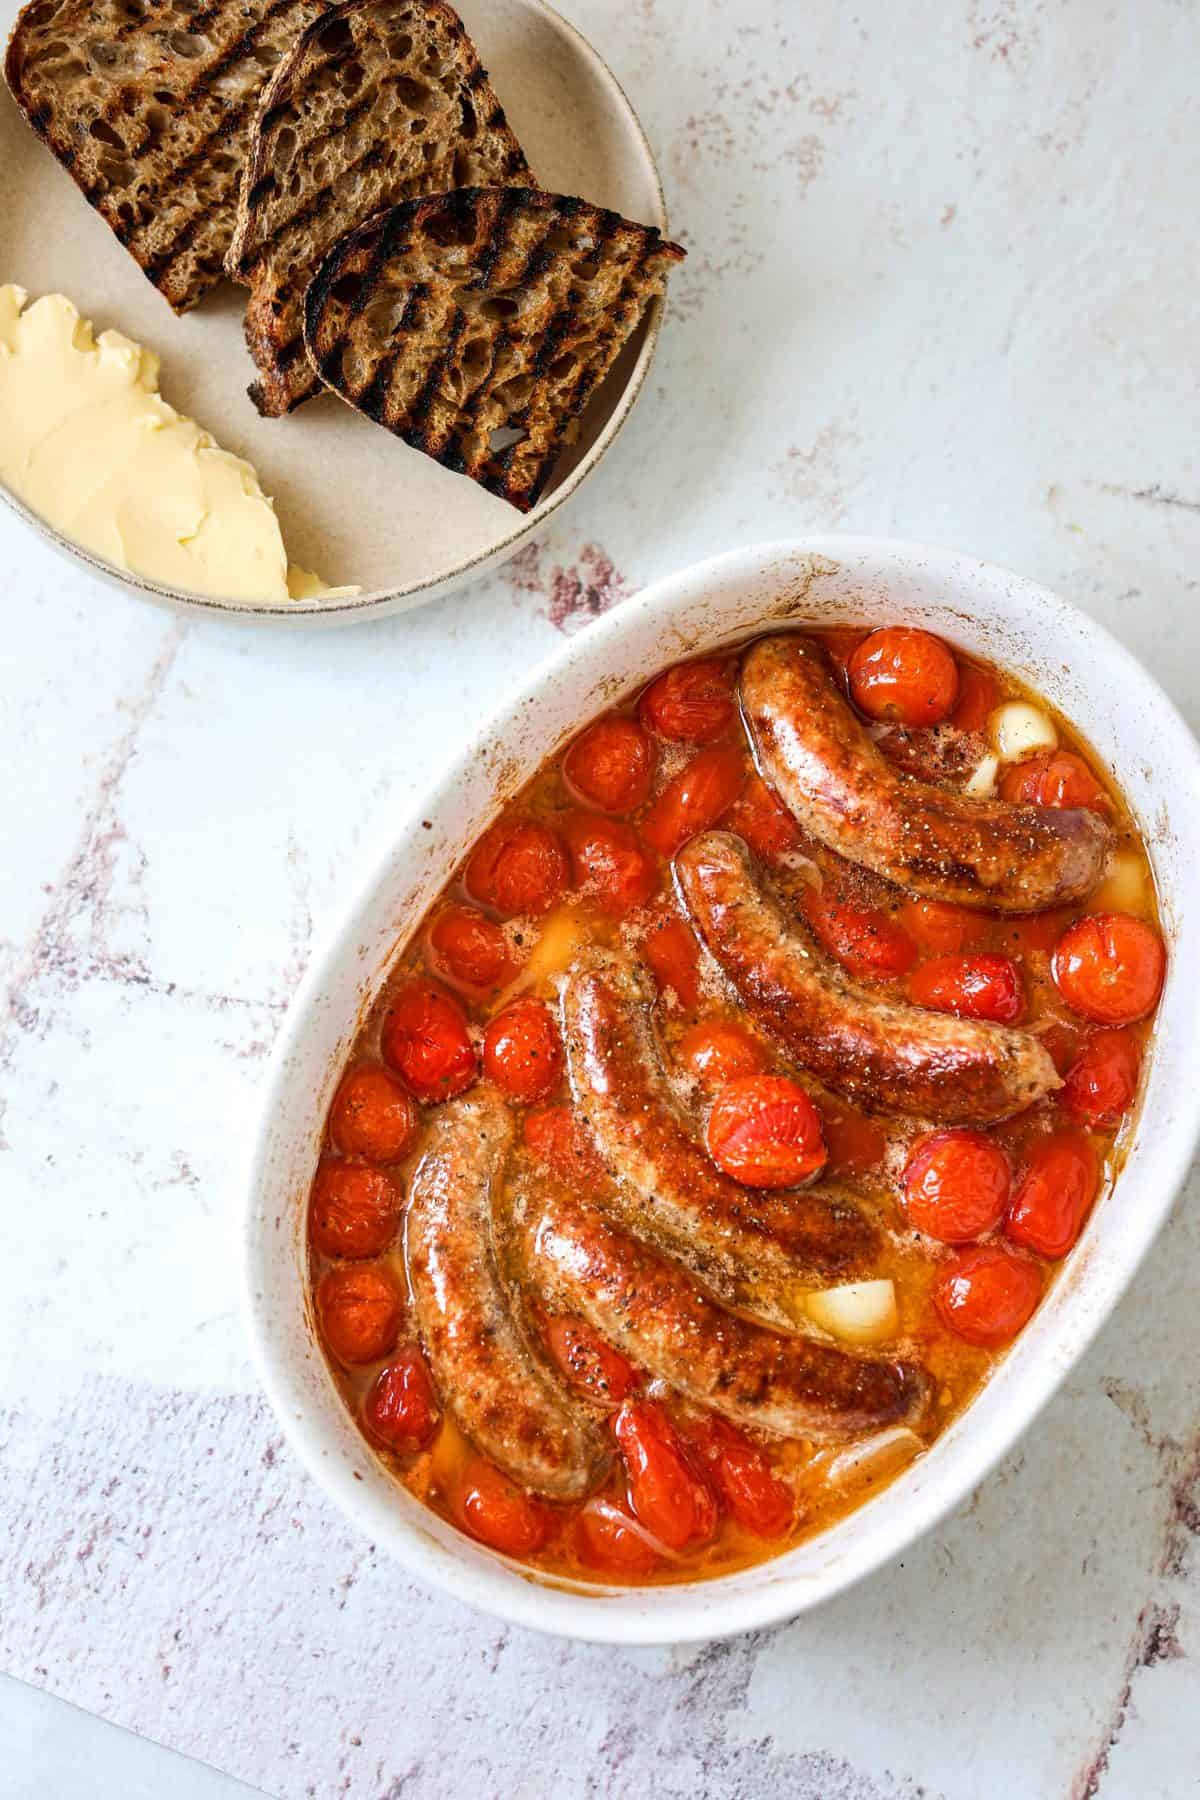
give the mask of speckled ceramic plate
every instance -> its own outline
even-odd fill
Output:
[[[586,413],[581,441],[565,455],[540,503],[528,516],[399,442],[326,393],[283,421],[260,418],[244,391],[254,372],[241,338],[244,289],[224,283],[181,320],[174,315],[25,123],[0,82],[0,281],[16,281],[34,296],[61,289],[99,329],[115,325],[160,353],[163,396],[209,429],[220,443],[255,464],[266,492],[274,496],[290,558],[333,584],[359,586],[358,597],[285,603],[248,602],[196,596],[127,575],[72,545],[13,500],[19,512],[66,553],[141,596],[188,610],[268,621],[343,621],[416,606],[475,578],[513,553],[570,499],[612,444],[649,373],[662,309],[656,302]],[[635,114],[615,78],[589,44],[542,0],[455,0],[532,165],[546,188],[583,197],[665,230],[664,202],[654,160]],[[20,0],[0,0],[0,33],[6,40]]]

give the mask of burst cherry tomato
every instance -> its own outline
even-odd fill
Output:
[[[644,837],[662,856],[669,859],[692,836],[714,825],[736,800],[746,775],[746,763],[741,749],[734,746],[715,746],[697,754],[663,789],[644,818],[642,828]]]
[[[650,925],[643,941],[643,954],[662,993],[673,992],[680,1005],[687,1010],[693,1009],[699,1001],[699,953],[696,938],[688,925],[674,915],[667,915]]]
[[[601,1405],[619,1406],[639,1384],[638,1372],[631,1362],[582,1320],[564,1316],[549,1316],[543,1322],[542,1333],[553,1359],[570,1381]]]
[[[688,1439],[694,1444],[729,1514],[741,1528],[762,1539],[775,1539],[786,1535],[792,1527],[796,1509],[794,1491],[774,1473],[764,1450],[720,1416],[711,1413],[688,1427]]]
[[[533,1156],[560,1179],[576,1182],[594,1181],[603,1174],[603,1165],[594,1147],[570,1107],[564,1104],[529,1113],[524,1122],[524,1138]]]
[[[1009,1024],[1019,1017],[1024,1007],[1024,996],[1019,972],[1011,959],[997,954],[983,953],[971,955],[956,955],[933,958],[914,971],[909,980],[909,995],[916,1004],[965,1018]]]
[[[655,764],[654,744],[642,725],[627,715],[609,714],[595,721],[570,745],[562,764],[567,780],[586,802],[604,812],[621,813],[633,810],[648,797]]]
[[[464,1012],[456,999],[431,981],[413,980],[398,991],[384,1019],[380,1043],[386,1061],[397,1070],[413,1093],[426,1102],[439,1102],[462,1092],[476,1077],[476,1057]]]
[[[998,702],[998,691],[994,679],[979,668],[967,663],[960,663],[958,669],[958,695],[949,722],[958,729],[966,732],[981,733]]]
[[[1094,1126],[1116,1124],[1128,1110],[1136,1094],[1140,1065],[1140,1048],[1135,1034],[1128,1028],[1098,1030],[1090,1035],[1078,1055],[1069,1066],[1064,1085],[1058,1097],[1062,1105],[1077,1119]]]
[[[737,1079],[724,1086],[710,1110],[705,1141],[710,1156],[723,1172],[742,1184],[772,1189],[797,1186],[813,1178],[828,1160],[819,1116],[805,1089],[786,1077],[759,1075]]]
[[[1088,808],[1102,812],[1107,809],[1107,797],[1085,762],[1071,751],[1057,750],[1030,756],[1009,766],[999,784],[999,795],[1005,801],[1054,808]]]
[[[598,814],[573,813],[563,822],[563,832],[569,848],[575,885],[602,911],[618,917],[646,902],[657,889],[660,877],[653,857],[640,842],[633,828],[624,822]]]
[[[946,1327],[968,1342],[982,1348],[997,1348],[1010,1342],[1028,1321],[1041,1298],[1042,1280],[1036,1265],[997,1247],[982,1246],[959,1252],[940,1272],[933,1291],[934,1304]]]
[[[427,1446],[433,1438],[438,1422],[438,1406],[431,1379],[423,1358],[415,1348],[409,1347],[401,1351],[377,1376],[363,1403],[363,1418],[369,1433],[376,1439],[399,1453],[412,1453]]]
[[[952,903],[928,899],[910,899],[901,906],[896,917],[923,950],[942,954],[961,950],[984,941],[989,931],[989,920]]]
[[[548,1007],[539,1000],[528,997],[513,1001],[489,1022],[483,1038],[483,1066],[485,1074],[512,1100],[526,1105],[542,1099],[558,1084],[563,1068],[562,1047],[557,1027]]]
[[[369,1363],[389,1354],[395,1347],[403,1314],[403,1299],[395,1279],[380,1264],[339,1264],[327,1270],[318,1284],[315,1299],[322,1332],[329,1351],[341,1362],[353,1365]]]
[[[397,1186],[383,1170],[363,1165],[324,1160],[318,1168],[310,1199],[309,1222],[310,1238],[315,1248],[324,1255],[352,1259],[371,1257],[386,1248],[395,1234],[401,1199]]]
[[[568,884],[568,867],[565,851],[556,833],[547,826],[532,820],[509,819],[499,821],[484,834],[468,861],[464,879],[467,890],[475,900],[505,915],[540,915],[550,908]]]
[[[350,1070],[343,1078],[331,1107],[329,1124],[332,1141],[346,1156],[363,1156],[381,1164],[399,1160],[411,1145],[418,1125],[416,1109],[410,1096],[392,1074],[378,1064],[364,1063]]]
[[[515,1558],[526,1558],[542,1548],[550,1534],[554,1516],[543,1502],[526,1492],[485,1457],[471,1452],[455,1473],[447,1500],[452,1517],[460,1528],[488,1546]]]
[[[592,1501],[577,1516],[574,1529],[575,1549],[580,1561],[590,1567],[604,1570],[616,1575],[647,1575],[660,1566],[662,1558],[640,1532],[635,1521],[612,1501]]]
[[[1062,996],[1075,1011],[1099,1023],[1116,1026],[1132,1023],[1152,1011],[1160,995],[1165,969],[1165,951],[1160,937],[1148,924],[1129,914],[1106,912],[1085,916],[1063,934],[1052,958],[1052,976]]]
[[[643,722],[662,737],[678,741],[707,743],[721,735],[733,721],[735,707],[733,691],[734,669],[731,663],[722,660],[704,659],[675,666],[656,679],[642,696],[640,709]]]
[[[866,979],[893,977],[906,973],[916,959],[916,947],[905,929],[889,913],[878,907],[855,904],[841,899],[825,888],[806,887],[802,900],[805,915],[821,943],[851,973]]]
[[[968,1129],[950,1129],[929,1135],[916,1144],[902,1175],[908,1220],[917,1230],[943,1243],[969,1242],[998,1226],[1009,1197],[1011,1177],[1009,1162],[1003,1150],[981,1132]]]
[[[710,1090],[715,1092],[732,1080],[760,1073],[765,1065],[764,1051],[754,1037],[742,1027],[730,1021],[700,1021],[686,1030],[679,1041],[677,1055],[684,1067]]]
[[[796,822],[773,789],[756,773],[751,772],[741,793],[720,822],[723,827],[741,836],[756,856],[769,864],[775,863],[801,843],[802,835]]]
[[[452,903],[438,914],[430,930],[430,958],[439,974],[451,982],[482,991],[502,986],[513,976],[514,966],[507,938],[499,926],[476,909]]]
[[[924,631],[900,626],[871,632],[855,649],[848,663],[851,696],[860,710],[872,718],[895,720],[910,726],[932,726],[944,720],[954,708],[958,690],[958,671],[953,655],[941,640]]]
[[[652,1401],[626,1401],[613,1422],[613,1432],[625,1464],[632,1510],[640,1522],[669,1548],[678,1550],[710,1537],[717,1524],[717,1507],[713,1491],[691,1463],[681,1437],[661,1406]]]
[[[1061,1258],[1073,1247],[1094,1201],[1099,1183],[1099,1162],[1093,1146],[1083,1133],[1067,1130],[1039,1142],[1030,1150],[1016,1185],[1004,1230],[1011,1240],[1047,1258]]]

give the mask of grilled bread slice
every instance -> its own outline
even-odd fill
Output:
[[[21,110],[117,236],[177,312],[188,310],[221,276],[235,221],[238,182],[244,159],[243,140],[261,91],[298,34],[327,8],[324,0],[30,0],[16,18],[5,60],[5,77]]]
[[[305,33],[277,69],[263,97],[253,130],[228,271],[252,288],[246,315],[246,340],[261,377],[249,392],[262,413],[276,417],[299,405],[321,387],[303,351],[303,292],[326,252],[343,234],[385,207],[412,197],[462,186],[517,183],[536,185],[462,22],[443,0],[347,0]]]
[[[343,239],[326,258],[306,295],[305,342],[313,365],[342,398],[407,442],[527,512],[535,505],[562,449],[578,435],[581,413],[651,302],[662,295],[668,271],[686,252],[650,229],[583,201],[525,188],[466,189],[409,201],[370,220]]]

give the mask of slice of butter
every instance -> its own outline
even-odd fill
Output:
[[[277,516],[251,465],[219,447],[207,431],[169,405],[158,392],[159,357],[114,329],[96,335],[71,302],[60,294],[46,295],[27,307],[23,288],[0,284],[0,482],[57,531],[117,567],[176,589],[235,600],[278,600],[357,592],[356,588],[330,589],[306,571],[289,567]]]

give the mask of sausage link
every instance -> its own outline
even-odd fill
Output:
[[[600,1196],[600,1204],[629,1229],[683,1264],[719,1297],[780,1323],[792,1322],[784,1295],[798,1284],[823,1285],[832,1277],[850,1278],[867,1270],[879,1248],[879,1233],[854,1203],[836,1189],[771,1193],[743,1187],[720,1172],[692,1138],[673,1105],[651,1023],[652,1002],[642,975],[630,962],[605,952],[592,952],[575,961],[562,988],[562,1020],[570,1079],[575,1098],[614,1181]]]
[[[482,1087],[440,1108],[430,1128],[426,1149],[413,1176],[407,1226],[407,1261],[419,1333],[444,1403],[476,1446],[526,1488],[562,1501],[587,1493],[605,1453],[595,1422],[572,1406],[534,1356],[515,1323],[497,1264],[492,1221],[493,1195],[502,1178],[514,1131],[507,1108],[495,1093]]]
[[[803,828],[845,857],[920,895],[1000,912],[1034,912],[1082,898],[1101,875],[1110,833],[1104,821],[1087,809],[1055,809],[972,798],[903,775],[879,750],[836,687],[820,646],[796,634],[761,639],[744,656],[740,678],[741,706],[759,767]]]
[[[826,1085],[867,1105],[952,1123],[985,1124],[1012,1116],[1062,1085],[1048,1052],[1032,1034],[988,1022],[966,1020],[883,999],[856,986],[818,947],[806,925],[788,913],[763,889],[743,840],[726,832],[707,832],[694,837],[676,856],[674,870],[679,893],[703,941],[753,1017]]]
[[[521,1224],[526,1276],[551,1306],[577,1313],[632,1360],[697,1402],[739,1423],[785,1436],[836,1442],[897,1423],[916,1423],[928,1402],[929,1379],[919,1364],[852,1354],[838,1347],[766,1329],[717,1306],[685,1271],[613,1227],[593,1204],[552,1191],[540,1194]]]

